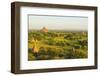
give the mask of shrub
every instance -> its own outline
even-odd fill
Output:
[[[30,54],[29,52],[28,57],[29,62],[31,60],[35,60],[36,58],[31,52]]]

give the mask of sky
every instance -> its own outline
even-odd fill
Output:
[[[67,31],[71,30],[75,31],[73,30],[77,31],[75,30],[81,31],[79,30],[83,31],[87,31],[88,29],[88,17],[83,17],[75,16],[77,17],[73,16],[52,16],[48,15],[50,16],[44,15],[30,15],[28,16],[29,22],[28,20],[29,27],[29,31],[30,29],[33,30],[31,29],[39,30],[43,28],[44,27],[45,27],[49,30],[69,30]]]

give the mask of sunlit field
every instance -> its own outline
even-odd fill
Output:
[[[43,32],[45,31],[35,30],[29,30],[28,35],[28,59],[29,61],[36,60],[45,60],[60,59],[72,59],[87,58],[88,54],[88,35],[87,31],[61,31],[51,30],[47,31]]]

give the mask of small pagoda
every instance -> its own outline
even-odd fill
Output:
[[[33,38],[32,43],[33,43],[32,52],[37,53],[38,53],[39,49],[37,47],[37,40],[34,40]]]

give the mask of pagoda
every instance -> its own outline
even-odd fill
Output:
[[[34,53],[38,53],[39,49],[37,47],[37,40],[32,39],[34,40],[32,40],[33,44],[32,50]]]

